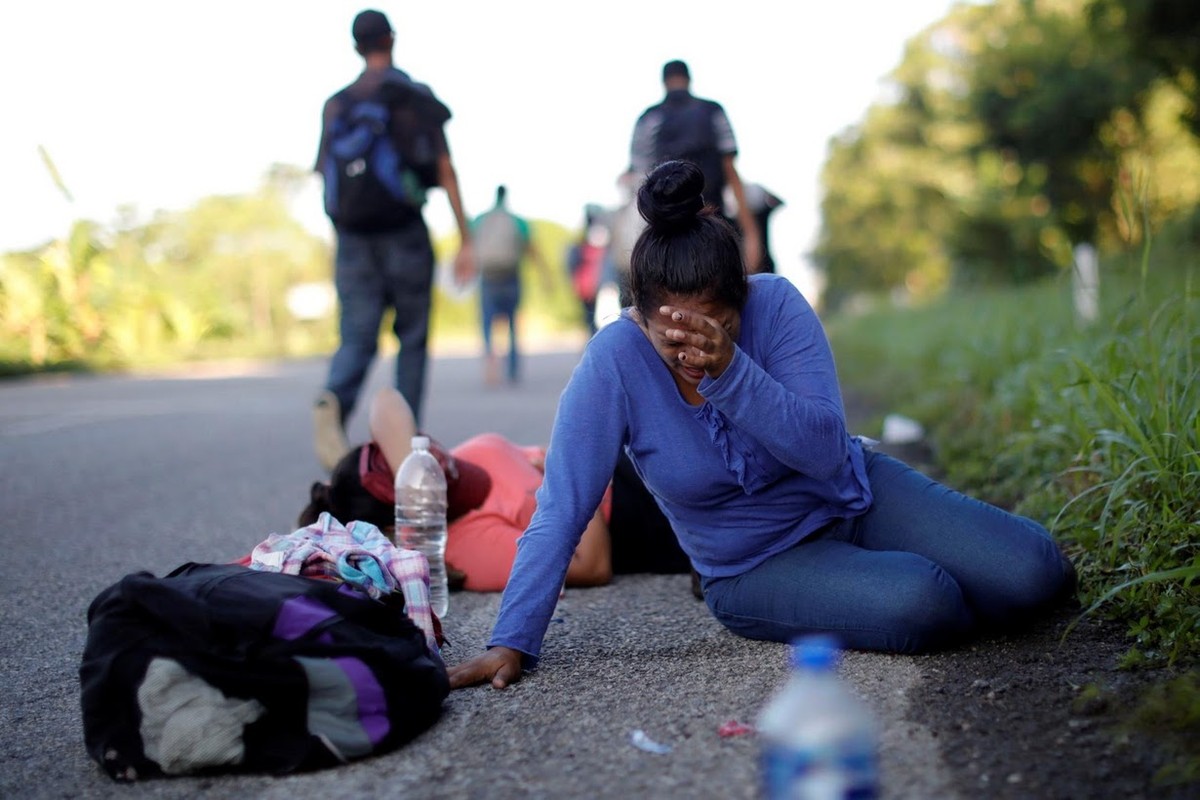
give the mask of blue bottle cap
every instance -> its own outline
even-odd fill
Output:
[[[837,640],[832,636],[822,634],[799,637],[792,642],[792,664],[793,668],[821,671],[834,669],[838,663],[840,652],[840,646]]]

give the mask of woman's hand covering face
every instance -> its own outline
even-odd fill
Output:
[[[672,305],[660,306],[659,313],[666,327],[663,334],[666,338],[681,345],[677,351],[677,360],[690,367],[703,370],[711,379],[719,378],[732,361],[734,350],[734,340],[731,333],[736,331],[739,322],[736,313],[725,313],[723,321],[691,308]]]

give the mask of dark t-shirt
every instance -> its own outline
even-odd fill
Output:
[[[636,123],[631,144],[631,166],[639,175],[645,175],[656,165],[668,160],[685,159],[697,164],[705,176],[703,197],[706,204],[722,208],[725,183],[723,160],[726,155],[737,155],[737,146],[730,122],[722,106],[717,102],[697,97],[685,89],[676,89],[668,92],[662,102],[645,110]]]
[[[623,449],[619,456],[612,480],[612,503],[609,523],[613,572],[617,574],[644,573],[672,574],[690,572],[691,564],[681,548],[669,522],[646,487]]]

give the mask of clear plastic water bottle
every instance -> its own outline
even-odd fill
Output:
[[[757,727],[762,744],[761,765],[765,796],[771,800],[833,800],[877,798],[879,794],[878,756],[878,731],[876,721],[864,704],[841,683],[836,672],[840,651],[835,640],[827,636],[811,636],[798,639],[792,645],[792,674],[788,682],[767,704],[760,715]]]
[[[412,436],[411,451],[398,469],[395,479],[395,538],[398,546],[422,553],[428,561],[430,577],[430,602],[432,610],[439,618],[444,617],[448,609],[448,585],[444,558],[447,536],[447,485],[444,472],[430,450],[430,439],[425,436]]]

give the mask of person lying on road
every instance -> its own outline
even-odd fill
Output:
[[[544,448],[518,445],[495,433],[482,433],[449,450],[431,440],[431,448],[447,475],[448,523],[446,558],[449,575],[461,577],[463,589],[474,591],[500,591],[505,587],[517,549],[517,541],[534,515],[543,475]],[[565,584],[574,588],[607,584],[615,572],[687,573],[690,567],[669,525],[627,459],[619,459],[612,468],[602,498],[586,522],[567,565]],[[398,391],[387,386],[373,396],[369,413],[370,442],[351,449],[335,465],[329,481],[312,483],[309,503],[297,518],[301,528],[316,521],[323,511],[344,523],[361,519],[389,532],[394,524],[394,474],[409,452],[416,426],[411,409]]]

